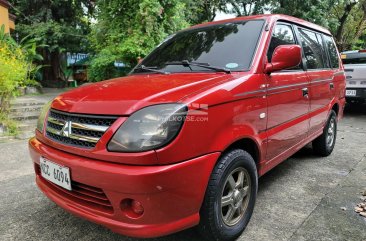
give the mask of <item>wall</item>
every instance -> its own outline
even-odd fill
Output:
[[[8,9],[9,5],[8,5],[7,1],[4,0],[0,0],[0,26],[5,25],[5,32],[9,32],[9,14]]]

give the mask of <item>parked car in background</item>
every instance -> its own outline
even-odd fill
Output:
[[[348,103],[364,103],[366,99],[366,50],[357,50],[355,51],[346,51],[341,53],[342,61],[344,65],[346,76],[346,99]]]
[[[63,208],[74,214],[103,225],[121,234],[137,237],[153,237],[165,235],[198,225],[199,230],[207,240],[233,240],[241,234],[250,220],[255,204],[258,186],[258,178],[311,142],[314,152],[322,156],[330,156],[336,143],[337,123],[342,118],[345,102],[345,75],[334,40],[328,30],[300,19],[283,15],[259,15],[201,24],[179,32],[169,37],[136,66],[129,76],[83,86],[60,95],[44,108],[39,119],[35,137],[29,140],[29,150],[34,163],[37,184],[47,197]]]

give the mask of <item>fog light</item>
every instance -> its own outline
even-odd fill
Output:
[[[130,218],[137,218],[141,217],[144,212],[144,209],[142,204],[138,201],[131,199],[125,199],[121,201],[121,209],[124,214]]]
[[[131,205],[132,209],[132,211],[139,215],[142,215],[144,211],[144,209],[142,205],[139,201],[133,200]]]

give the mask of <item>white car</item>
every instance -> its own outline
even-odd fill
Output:
[[[355,51],[350,51],[342,52],[341,55],[342,61],[344,65],[346,77],[346,99],[348,103],[364,103],[366,99],[366,50],[359,50]]]

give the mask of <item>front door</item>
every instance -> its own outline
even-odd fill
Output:
[[[266,161],[272,160],[300,142],[307,137],[309,125],[309,100],[308,95],[309,81],[306,73],[300,66],[293,69],[275,72],[267,77],[268,120],[267,127],[268,139]],[[274,29],[267,56],[270,63],[274,49],[279,45],[294,44],[298,44],[294,36],[293,26],[285,23],[277,23]]]

